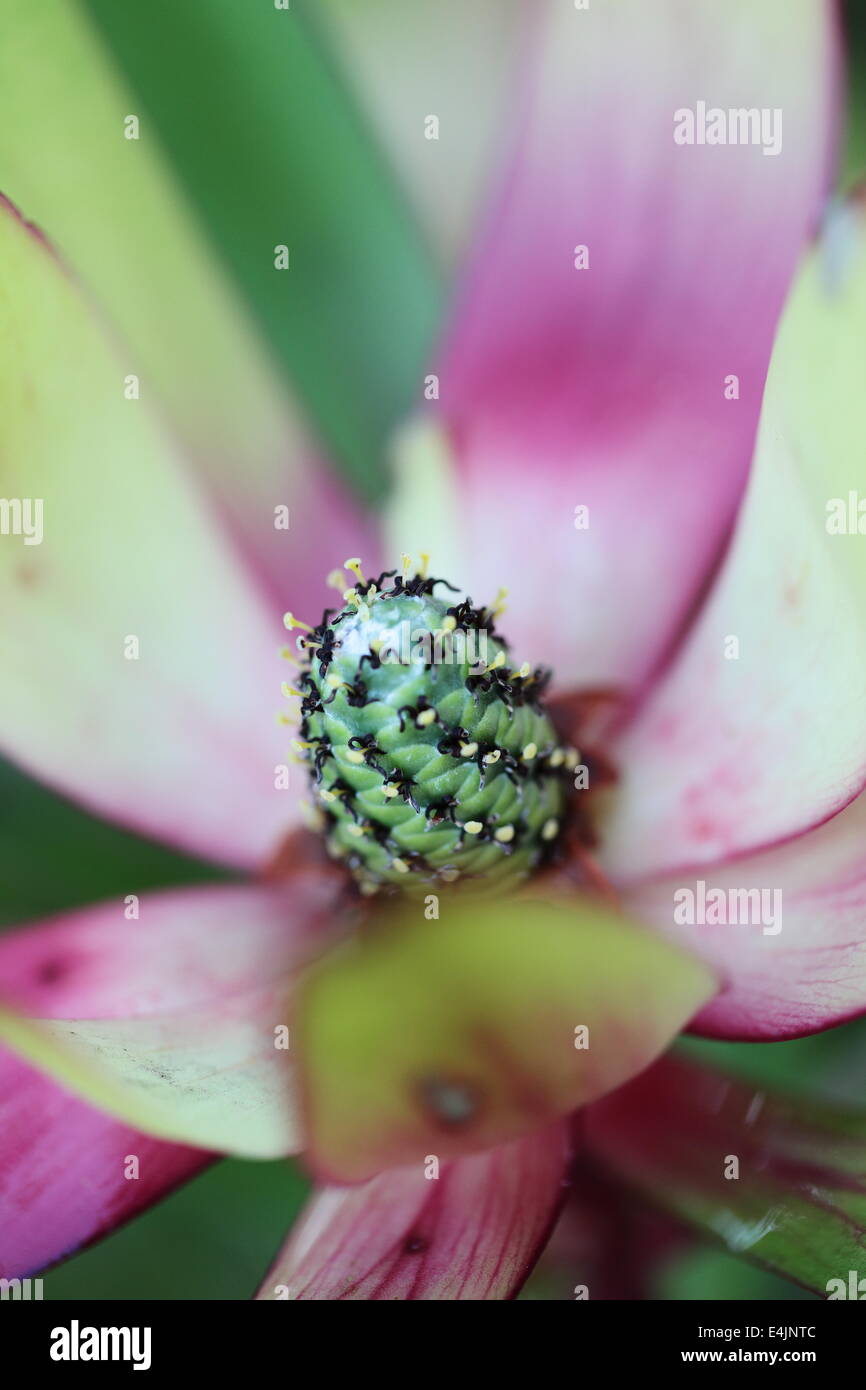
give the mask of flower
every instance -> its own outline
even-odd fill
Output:
[[[828,7],[808,4],[793,25],[783,4],[659,11],[632,2],[576,15],[551,5],[535,18],[514,143],[498,200],[477,234],[431,374],[439,403],[411,419],[395,442],[395,487],[379,528],[326,472],[148,149],[118,176],[123,202],[98,227],[27,171],[0,219],[7,343],[0,376],[4,494],[44,503],[44,544],[2,541],[3,747],[29,771],[106,816],[249,874],[248,881],[98,905],[11,934],[0,943],[2,1034],[14,1050],[2,1063],[9,1272],[29,1271],[99,1233],[221,1150],[263,1157],[304,1148],[319,1173],[361,1185],[323,1190],[262,1288],[276,1297],[497,1297],[513,1295],[554,1222],[579,1136],[619,1172],[634,1174],[635,1118],[658,1093],[676,1122],[690,1102],[706,1120],[704,1077],[686,1097],[678,1063],[653,1062],[685,1024],[716,1037],[779,1039],[827,1027],[866,1009],[866,915],[860,846],[866,776],[864,569],[856,539],[829,533],[825,502],[849,495],[856,346],[866,306],[862,213],[851,204],[804,266],[776,337],[781,304],[825,204],[836,48]],[[601,871],[617,890],[621,913],[559,877],[529,882],[519,897],[381,921],[299,832],[282,734],[273,724],[275,624],[287,601],[305,615],[322,608],[320,577],[336,557],[425,548],[468,595],[510,584],[509,637],[528,661],[552,664],[578,749],[584,741],[588,689],[615,688],[613,715],[594,732],[620,773],[617,790],[593,812]],[[683,71],[726,111],[760,100],[785,116],[781,148],[680,146],[672,135]],[[721,895],[770,888],[783,894],[784,924],[677,921],[673,905],[708,882]],[[145,209],[154,222],[161,280],[132,279],[122,231]],[[109,76],[96,84],[83,128],[100,149],[125,105]],[[121,340],[110,337],[87,294],[23,217],[35,218],[114,313]],[[734,1111],[771,1154],[792,1141],[773,1102],[764,1123]],[[92,40],[60,9],[63,50],[90,72]],[[735,1219],[740,1246],[774,1234],[742,1216]],[[763,1205],[769,1180],[753,1176],[740,1201]],[[833,1121],[802,1121],[814,1146]],[[651,1187],[669,1158],[656,1143]],[[71,1100],[43,1072],[95,1103]],[[123,1172],[133,1156],[142,1185]]]

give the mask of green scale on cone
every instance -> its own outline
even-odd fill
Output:
[[[505,640],[494,632],[495,611],[436,595],[446,581],[389,570],[372,583],[363,580],[358,561],[346,561],[360,581],[344,595],[344,605],[297,641],[306,662],[297,681],[302,700],[301,750],[309,765],[312,791],[330,855],[344,860],[366,893],[388,885],[416,893],[464,879],[478,888],[506,888],[525,878],[548,853],[558,833],[565,804],[565,774],[577,763],[577,751],[561,747],[541,700],[550,673],[524,665],[515,671]],[[290,614],[286,626],[299,626]]]

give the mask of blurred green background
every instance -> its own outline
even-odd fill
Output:
[[[293,0],[291,23],[274,27],[272,0],[147,0],[84,0],[88,10],[163,143],[227,269],[247,301],[279,367],[296,386],[331,455],[363,496],[374,501],[384,491],[383,442],[410,400],[444,300],[442,280],[326,45],[313,5]],[[308,1184],[295,1164],[224,1161],[97,1246],[49,1272],[44,1283],[47,1298],[244,1299],[251,1295],[304,1199]],[[218,877],[219,871],[93,819],[0,762],[0,927],[101,898]],[[810,1039],[762,1046],[688,1042],[691,1051],[758,1081],[861,1101],[866,1060],[866,1020]],[[663,1299],[804,1298],[800,1289],[697,1242],[660,1272],[656,1296]],[[845,189],[866,171],[866,4],[848,5],[849,117],[840,182]],[[264,229],[277,226],[293,249],[293,274],[276,284],[267,259],[249,251]],[[273,138],[261,143],[248,137],[251,122],[266,124]]]

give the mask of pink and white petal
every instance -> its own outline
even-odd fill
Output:
[[[285,888],[209,887],[141,897],[138,919],[126,920],[126,902],[108,903],[14,933],[0,940],[0,1038],[26,1059],[111,1114],[155,1136],[208,1149],[264,1157],[296,1150],[299,1142],[287,1018],[293,977],[329,937],[339,890],[332,875],[311,870],[294,877]]]
[[[407,5],[395,0],[369,0],[360,8],[355,0],[323,0],[317,8],[339,61],[416,211],[439,260],[449,267],[465,254],[493,168],[510,86],[529,15],[520,0],[437,0],[436,6]],[[438,121],[433,138],[431,117]]]
[[[192,1148],[163,1143],[121,1124],[74,1097],[10,1053],[0,1052],[0,1278],[26,1277],[109,1232],[200,1171],[212,1157]]]
[[[514,105],[517,130],[503,188],[478,243],[450,331],[429,370],[440,377],[440,419],[451,438],[461,497],[459,524],[466,564],[459,583],[479,597],[500,583],[510,584],[509,635],[523,655],[553,664],[563,684],[640,683],[676,638],[725,544],[747,475],[774,328],[800,250],[823,202],[834,121],[835,36],[830,5],[740,1],[722,6],[620,0],[579,10],[564,3],[538,5],[527,84]],[[722,108],[780,108],[784,116],[783,148],[770,158],[756,144],[683,146],[674,141],[675,113],[700,101]],[[575,269],[575,247],[588,247],[589,269]],[[739,377],[739,399],[726,400],[726,380]]]
[[[567,1124],[557,1124],[504,1146],[441,1165],[433,1154],[420,1166],[390,1170],[359,1188],[326,1188],[317,1192],[268,1274],[256,1297],[267,1300],[500,1300],[513,1298],[530,1272],[547,1239],[567,1189],[572,1155]]]
[[[862,207],[849,206],[832,218],[827,234],[799,277],[774,348],[752,476],[730,552],[707,603],[676,662],[652,694],[614,752],[622,774],[621,788],[604,833],[603,861],[611,875],[626,879],[712,862],[788,838],[831,817],[858,794],[866,783],[866,504],[857,504],[866,416],[862,379],[866,308],[866,223]]]
[[[294,868],[288,887],[225,884],[169,890],[105,902],[60,915],[0,935],[0,996],[28,1016],[57,1019],[128,1019],[206,1007],[218,998],[257,989],[285,972],[307,951],[327,939],[343,887],[340,873],[311,859],[306,867]]]
[[[749,1040],[782,1039],[819,1031],[866,1012],[866,794],[862,796],[828,823],[772,850],[711,868],[637,885],[623,898],[627,909],[711,964],[724,983],[720,992],[699,1012],[691,1027],[710,1036]]]
[[[52,2],[40,7],[9,0],[0,65],[0,188],[43,228],[123,338],[121,375],[140,373],[142,399],[159,404],[216,501],[222,517],[275,608],[318,616],[328,597],[324,575],[347,555],[364,554],[372,566],[375,543],[372,527],[316,454],[296,404],[288,400],[238,299],[225,280],[207,238],[163,160],[151,124],[143,117],[139,141],[123,140],[126,118],[141,105],[126,87],[79,6]],[[275,508],[289,507],[290,529],[275,528]]]
[[[7,205],[0,205],[0,277],[5,327],[0,356],[0,493],[11,510],[0,548],[0,737],[4,752],[27,770],[101,814],[206,857],[242,867],[253,866],[272,850],[297,814],[296,797],[278,787],[274,769],[286,760],[287,737],[276,721],[286,663],[277,654],[285,635],[278,606],[268,607],[239,560],[216,513],[189,478],[181,457],[144,400],[124,399],[124,368],[89,307],[43,243]]]

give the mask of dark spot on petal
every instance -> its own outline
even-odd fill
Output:
[[[32,588],[36,587],[39,581],[39,570],[36,563],[23,561],[16,566],[16,579],[19,585],[23,588]]]
[[[476,1087],[462,1079],[439,1076],[423,1078],[417,1089],[422,1104],[428,1116],[438,1124],[449,1129],[463,1128],[476,1119],[480,1109],[480,1096]]]
[[[39,984],[46,985],[55,984],[69,973],[69,964],[62,959],[55,958],[41,962],[36,972],[36,978]]]
[[[429,1247],[429,1243],[427,1239],[417,1234],[411,1234],[404,1240],[403,1251],[406,1254],[417,1254],[424,1253]]]

